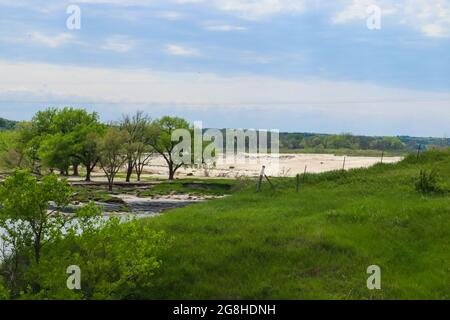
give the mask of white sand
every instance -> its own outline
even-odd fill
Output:
[[[232,178],[239,176],[255,176],[259,175],[262,165],[267,166],[267,173],[273,176],[294,176],[299,173],[303,173],[306,165],[308,173],[318,173],[335,170],[339,170],[343,168],[344,156],[337,156],[329,154],[280,154],[279,158],[268,155],[263,156],[247,155],[246,162],[241,160],[235,163],[219,164],[213,168],[209,167],[206,171],[204,168],[181,167],[177,172],[177,177],[184,178],[189,176],[217,178],[224,177]],[[369,167],[381,161],[380,157],[371,157],[345,156],[345,169]],[[168,173],[163,157],[155,157],[145,169],[145,173],[163,177],[167,177]],[[402,160],[402,157],[384,157],[383,163],[394,163]]]

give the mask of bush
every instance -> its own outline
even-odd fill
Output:
[[[440,187],[439,186],[439,178],[438,174],[436,170],[430,170],[430,171],[421,169],[420,172],[419,176],[416,180],[415,187],[418,192],[425,193],[425,194],[430,193],[437,193],[442,191]]]
[[[121,299],[134,298],[151,287],[154,275],[161,266],[160,253],[167,247],[167,239],[163,233],[158,233],[136,220],[124,221],[118,217],[104,218],[101,214],[101,208],[92,203],[84,206],[71,215],[64,214],[58,211],[69,204],[73,192],[66,180],[61,181],[54,175],[45,176],[39,181],[27,171],[16,171],[0,185],[0,239],[2,246],[0,253],[0,299]],[[68,290],[66,283],[68,277],[67,268],[73,265],[80,267],[82,288],[78,290]],[[49,204],[56,208],[48,212]]]
[[[0,278],[0,300],[5,300],[9,299],[9,293],[8,291],[2,282]]]
[[[155,231],[138,220],[134,220],[127,222],[121,222],[119,218],[110,217],[101,227],[97,226],[89,230],[85,230],[82,235],[71,234],[47,247],[41,263],[35,266],[27,275],[35,281],[38,280],[41,289],[39,293],[24,295],[20,298],[31,299],[99,299],[103,300],[118,299],[135,299],[142,295],[152,287],[154,276],[162,265],[161,256],[168,246],[168,240],[164,233]],[[66,272],[67,266],[76,265],[81,269],[81,290],[70,290],[65,286],[68,276]]]

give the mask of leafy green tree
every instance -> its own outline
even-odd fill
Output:
[[[39,150],[39,155],[42,161],[43,165],[50,168],[52,172],[55,168],[59,170],[61,174],[65,175],[69,175],[69,168],[72,163],[72,157],[71,142],[68,136],[60,133],[44,138]]]
[[[153,148],[151,147],[147,144],[143,142],[138,142],[136,146],[134,154],[135,164],[135,169],[137,177],[137,181],[141,181],[141,176],[144,170],[145,166],[149,164],[150,160],[153,155]]]
[[[19,251],[22,249],[29,249],[31,254],[33,263],[39,264],[41,256],[42,247],[53,238],[59,236],[66,221],[62,215],[58,215],[56,210],[48,211],[50,201],[60,207],[68,204],[70,193],[70,189],[66,182],[58,180],[55,175],[45,176],[39,184],[37,179],[31,175],[26,171],[16,171],[12,175],[5,179],[4,184],[0,188],[0,202],[2,206],[0,210],[0,227],[5,230],[1,237],[4,243],[12,245],[15,259],[19,259]],[[38,290],[35,286],[33,290]]]
[[[119,171],[123,166],[127,160],[127,151],[125,145],[129,138],[127,132],[113,127],[109,128],[104,137],[100,139],[99,146],[99,157],[100,165],[106,176],[108,180],[109,191],[112,191],[113,186],[115,177]]]
[[[32,294],[40,291],[40,286],[37,275],[31,276],[30,272],[33,268],[41,263],[43,249],[50,244],[63,238],[64,232],[77,232],[83,229],[83,223],[94,217],[98,217],[100,213],[94,206],[86,206],[72,215],[62,213],[63,209],[68,205],[73,191],[65,180],[59,180],[57,176],[53,174],[44,177],[39,181],[27,171],[16,171],[6,179],[0,187],[0,227],[3,231],[0,236],[3,244],[9,250],[2,250],[2,262],[1,269],[2,273],[7,275],[6,280],[12,297],[16,297],[22,292],[26,292],[30,286]],[[78,220],[78,224],[71,223]]]
[[[58,131],[55,125],[55,119],[58,113],[58,108],[48,108],[48,109],[37,112],[33,117],[31,121],[32,129],[33,133],[38,136],[43,136],[48,134],[52,134],[58,132]]]
[[[21,168],[25,168],[24,150],[21,148],[19,148],[19,134],[17,129],[13,131],[6,131],[0,132],[0,167],[8,169]]]
[[[91,181],[91,174],[94,169],[98,163],[100,158],[99,155],[99,142],[105,131],[105,126],[100,124],[94,123],[90,125],[78,128],[75,132],[71,133],[71,140],[73,141],[72,152],[72,156],[80,163],[86,168],[86,181]]]
[[[106,220],[102,220],[92,228],[86,228],[81,235],[73,232],[46,248],[41,264],[35,267],[34,273],[39,275],[40,292],[22,297],[34,299],[138,299],[152,287],[154,276],[162,266],[161,255],[168,248],[170,241],[164,233],[154,231],[147,225],[135,220],[124,223],[118,218],[112,217]],[[72,291],[66,288],[67,277],[66,268],[71,265],[76,265],[80,267],[82,273],[81,282],[81,289]]]
[[[176,172],[185,163],[176,163],[175,158],[175,148],[180,141],[172,141],[172,135],[176,129],[182,129],[191,130],[188,122],[182,118],[165,116],[160,119],[156,120],[152,124],[150,131],[149,143],[153,150],[164,158],[167,164],[169,172],[169,180],[173,180]]]
[[[8,169],[28,169],[36,174],[40,174],[41,165],[39,155],[39,150],[42,138],[43,137],[36,134],[31,122],[23,122],[17,124],[16,128],[12,131],[2,132],[0,142],[0,153],[2,166]]]
[[[18,222],[22,225],[21,229],[21,233],[25,233],[32,241],[33,254],[35,263],[39,263],[41,250],[46,241],[47,241],[60,232],[66,220],[63,216],[57,214],[56,209],[49,212],[49,203],[53,202],[56,207],[63,207],[68,204],[71,193],[70,188],[66,181],[59,181],[56,175],[44,176],[40,182],[26,171],[15,171],[13,174],[5,179],[4,183],[0,188],[0,202],[2,206],[0,210],[0,225],[10,234],[17,233],[9,227],[7,221],[11,219]]]
[[[144,167],[150,158],[150,148],[148,148],[148,133],[151,122],[150,118],[140,111],[138,111],[132,116],[124,115],[119,125],[122,131],[127,132],[128,138],[125,145],[127,156],[127,163],[126,182],[130,182],[133,171],[135,169],[138,176],[138,181],[140,180],[140,176]]]
[[[81,162],[86,168],[86,181],[90,181],[91,173],[97,164],[99,159],[98,152],[98,147],[96,143],[98,139],[104,133],[105,127],[99,123],[98,113],[88,113],[86,110],[67,107],[56,111],[52,117],[52,123],[50,126],[50,131],[53,135],[58,134],[63,136],[64,143],[57,145],[53,148],[53,152],[60,155],[63,154],[64,158],[59,158],[63,165],[69,163],[74,167],[74,174],[78,175],[78,166]],[[51,115],[54,109],[50,109]]]

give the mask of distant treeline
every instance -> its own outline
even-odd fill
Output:
[[[0,118],[0,130],[10,130],[15,128],[17,124],[17,123],[18,122],[9,120],[2,118]]]
[[[353,135],[349,133],[339,134],[298,133],[280,133],[280,148],[283,150],[336,150],[340,149],[359,150],[379,150],[399,152],[400,151],[411,151],[416,150],[420,147],[422,149],[428,149],[434,147],[450,147],[450,138],[422,137],[400,136],[395,137],[383,136],[369,136]],[[16,121],[0,118],[0,130],[10,130],[17,127],[18,122]],[[270,132],[268,136],[270,140]],[[226,130],[222,129],[223,133]],[[270,141],[268,143],[270,148]]]
[[[328,134],[300,133],[280,133],[280,148],[290,150],[300,150],[304,149],[325,150],[329,149],[334,150],[339,149],[362,150],[374,150],[397,151],[409,151],[416,150],[420,147],[422,149],[427,149],[434,146],[441,147],[446,147],[450,146],[450,138],[424,138],[404,136],[392,137],[360,136],[349,134],[340,134],[336,135]]]

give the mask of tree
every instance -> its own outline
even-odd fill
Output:
[[[76,145],[81,143],[81,150],[83,151],[84,142],[83,139],[88,139],[90,134],[84,136],[76,133],[82,133],[86,131],[96,134],[102,134],[102,125],[100,125],[97,112],[89,113],[83,109],[78,109],[66,107],[57,112],[53,119],[53,125],[54,131],[65,136],[66,144],[66,148],[72,150],[80,151],[80,145]],[[78,167],[81,162],[80,159],[80,153],[76,152],[69,152],[65,160],[73,166],[74,175],[78,175]],[[93,168],[92,163],[88,163],[87,167],[90,167],[89,176]],[[92,151],[92,145],[87,147]],[[88,160],[91,157],[87,157]]]
[[[53,108],[37,112],[30,123],[19,123],[12,137],[10,137],[8,143],[1,144],[2,162],[9,168],[27,168],[34,173],[41,174],[42,165],[52,170],[56,168],[67,176],[69,167],[73,167],[74,175],[78,175],[78,165],[83,164],[86,168],[86,180],[90,181],[91,172],[98,162],[98,149],[96,143],[99,137],[103,135],[105,128],[99,121],[97,113],[89,113],[85,110],[66,107],[60,110]]]
[[[41,144],[44,138],[54,133],[52,126],[52,122],[56,113],[56,109],[47,109],[47,110],[36,113],[31,122],[25,122],[19,123],[15,126],[15,130],[10,132],[9,137],[3,137],[2,149],[2,162],[5,167],[15,169],[28,169],[34,173],[39,174],[41,173],[41,160],[39,156]]]
[[[138,181],[140,180],[140,176],[142,172],[143,167],[150,157],[143,154],[147,151],[148,129],[151,122],[150,118],[140,111],[138,111],[132,116],[124,115],[120,123],[120,129],[128,133],[128,138],[126,142],[127,164],[126,182],[130,182],[131,176],[135,168],[138,175]]]
[[[86,168],[86,181],[90,181],[91,173],[98,162],[98,152],[96,142],[100,136],[104,133],[104,126],[99,123],[98,114],[94,112],[90,113],[83,109],[78,109],[67,107],[60,110],[54,109],[49,109],[45,112],[51,113],[47,116],[51,117],[52,121],[50,125],[46,124],[44,120],[38,120],[43,116],[39,112],[34,120],[40,123],[40,127],[47,127],[50,134],[46,139],[54,139],[54,135],[60,135],[65,143],[55,145],[52,152],[64,157],[58,157],[58,160],[65,165],[68,163],[74,168],[74,175],[78,175],[78,165],[83,164]],[[65,150],[58,150],[58,145]]]
[[[109,191],[112,191],[113,186],[115,177],[119,170],[124,165],[127,160],[127,154],[126,150],[125,145],[129,138],[127,132],[118,129],[114,127],[110,127],[104,137],[100,139],[99,146],[99,157],[100,165],[102,169],[107,177],[108,181]]]
[[[141,176],[143,172],[146,165],[148,165],[153,154],[153,149],[145,142],[140,142],[136,144],[136,147],[133,158],[134,156],[135,169],[137,177],[137,181],[141,181]],[[146,136],[149,137],[148,133]]]
[[[189,123],[184,119],[176,117],[165,116],[160,119],[154,121],[151,127],[149,136],[149,143],[152,148],[165,159],[169,170],[169,180],[173,180],[176,172],[184,163],[176,163],[174,151],[179,141],[172,141],[172,135],[176,129],[183,129],[190,130]]]
[[[2,118],[0,118],[0,130],[10,130],[15,128],[17,124],[17,123],[18,122],[9,120]]]
[[[46,299],[135,299],[141,297],[154,286],[154,276],[162,264],[161,257],[168,246],[168,237],[162,232],[157,232],[150,226],[143,224],[136,220],[124,222],[120,217],[112,217],[98,221],[95,228],[84,229],[82,234],[71,233],[59,241],[53,243],[45,248],[42,261],[33,271],[38,276],[41,292],[22,296],[21,298]],[[81,290],[67,290],[65,285],[68,275],[64,272],[69,265],[78,265],[82,271]]]
[[[11,298],[16,298],[23,294],[29,293],[34,295],[40,291],[43,283],[39,273],[43,259],[45,260],[46,248],[51,251],[53,245],[66,237],[73,235],[78,235],[101,224],[101,211],[92,204],[85,205],[74,213],[70,215],[62,213],[72,197],[73,192],[66,180],[59,180],[57,176],[53,174],[43,177],[40,182],[26,170],[18,170],[8,177],[0,187],[0,227],[2,231],[0,235],[2,246],[0,250],[1,257],[0,274],[4,275],[4,279],[0,279],[0,299],[2,295],[1,284],[3,280]],[[66,255],[68,251],[61,253],[60,257]]]
[[[39,151],[39,156],[42,160],[43,165],[47,167],[52,171],[55,169],[59,169],[60,173],[66,176],[70,175],[69,174],[69,168],[72,162],[71,154],[71,142],[67,135],[59,134],[52,135],[47,138],[45,138],[41,144]]]
[[[73,141],[72,150],[72,155],[76,160],[79,163],[83,164],[86,169],[86,176],[85,181],[91,181],[91,174],[94,169],[99,161],[99,142],[105,131],[105,127],[98,123],[93,123],[86,126],[82,126],[72,133],[71,134],[71,140]]]
[[[32,123],[24,123],[19,126],[17,139],[15,144],[15,148],[20,156],[19,162],[17,168],[26,168],[37,174],[41,174],[41,167],[40,160],[38,155],[41,141],[41,136],[36,134],[34,129]]]
[[[40,182],[33,176],[26,171],[15,171],[12,175],[5,179],[4,183],[0,188],[0,201],[1,205],[0,214],[0,226],[4,231],[1,237],[4,243],[8,244],[12,247],[14,264],[18,263],[20,253],[29,253],[32,257],[31,263],[40,264],[42,247],[48,242],[55,238],[60,236],[65,224],[67,223],[67,218],[63,215],[58,214],[57,209],[49,211],[49,203],[52,202],[55,208],[59,208],[64,207],[68,204],[71,191],[66,181],[59,181],[56,175],[50,175],[43,178]],[[11,278],[15,280],[17,275],[11,275]],[[38,290],[38,287],[33,287],[34,291]]]
[[[6,131],[0,132],[0,161],[1,167],[9,169],[30,168],[28,160],[25,153],[25,147],[21,141],[21,136],[18,127],[18,129],[11,131]]]

